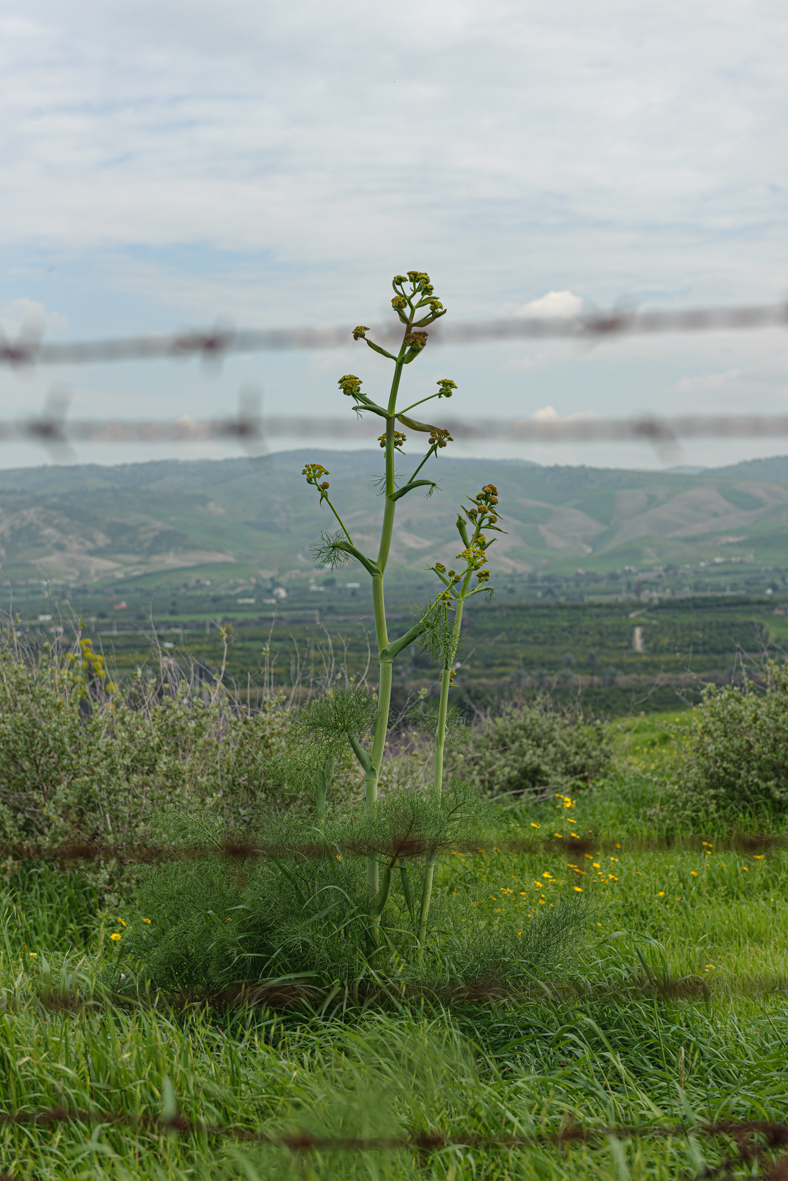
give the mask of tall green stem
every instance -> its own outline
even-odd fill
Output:
[[[394,420],[392,416],[386,423],[385,458],[386,464],[384,514],[377,563],[380,575],[373,578],[373,607],[379,656],[383,653],[388,643],[384,590],[384,576],[392,541],[396,502],[389,499],[395,490]],[[390,706],[393,671],[392,661],[380,659],[378,701],[370,769],[365,779],[366,808],[367,815],[370,819],[376,814],[379,776],[385,751]],[[368,896],[371,907],[373,941],[379,942],[379,930],[382,908],[372,904],[380,889],[378,860],[375,856],[368,856],[366,866]],[[396,362],[387,411],[393,416],[402,372],[402,362]]]
[[[434,796],[438,801],[442,795],[444,756],[450,684],[461,629],[464,601],[471,575],[470,570],[464,578],[460,592],[455,602],[455,618],[451,636],[450,651],[441,674],[441,690],[435,740],[433,791]],[[435,868],[437,857],[433,856],[426,865],[420,910],[418,936],[419,943],[423,945],[426,933],[432,894]]]

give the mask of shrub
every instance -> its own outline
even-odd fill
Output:
[[[747,678],[742,685],[705,686],[700,704],[694,708],[688,734],[684,727],[675,731],[678,742],[677,762],[664,789],[665,793],[658,809],[662,816],[674,822],[698,816],[732,819],[746,815],[761,816],[785,811],[788,807],[788,760],[785,753],[788,736],[788,665],[779,666],[770,661],[762,679]]]
[[[255,712],[236,704],[226,693],[210,696],[193,693],[186,681],[139,677],[120,689],[85,680],[81,670],[83,646],[71,662],[51,649],[38,655],[17,650],[11,635],[0,644],[0,840],[7,842],[57,844],[75,839],[113,846],[157,840],[160,817],[178,807],[206,810],[227,828],[244,829],[265,801],[276,807],[310,808],[315,793],[287,777],[282,756],[291,743],[291,714],[275,697]],[[335,789],[355,790],[358,777],[348,755],[336,770]],[[118,881],[117,867],[106,866],[89,872],[104,894]]]
[[[537,792],[549,788],[569,789],[586,786],[606,769],[613,755],[612,741],[602,721],[585,719],[580,709],[565,709],[554,706],[546,696],[533,703],[512,702],[498,716],[485,718],[481,725],[469,731],[461,751],[463,771],[487,795],[493,797]]]

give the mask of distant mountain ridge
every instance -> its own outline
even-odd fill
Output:
[[[313,567],[312,546],[335,524],[300,474],[305,462],[320,460],[329,468],[332,493],[358,545],[373,547],[382,503],[375,486],[381,463],[380,451],[321,452],[316,447],[253,459],[161,461],[107,467],[93,464],[0,471],[0,555],[7,578],[51,577],[67,581],[103,579],[238,563],[268,572]],[[602,570],[672,563],[693,564],[722,555],[788,566],[788,457],[752,461],[719,469],[656,472],[578,467],[545,467],[519,460],[455,459],[441,455],[426,474],[437,480],[442,491],[428,500],[414,492],[400,501],[391,564],[398,569],[423,570],[425,555],[451,562],[457,547],[454,523],[458,503],[488,481],[498,484],[506,534],[496,544],[496,565],[509,572]],[[401,460],[403,479],[415,464]]]

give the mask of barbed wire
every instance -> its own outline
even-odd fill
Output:
[[[36,442],[46,447],[65,446],[73,442],[120,444],[173,442],[184,443],[234,439],[246,447],[264,447],[269,438],[308,439],[376,440],[381,426],[370,420],[348,421],[337,416],[270,416],[248,415],[200,421],[186,415],[174,421],[74,420],[44,414],[23,419],[0,421],[0,442]],[[659,448],[670,447],[687,438],[757,438],[788,437],[788,415],[703,415],[671,417],[648,415],[624,419],[609,419],[590,414],[565,418],[473,419],[448,419],[442,425],[456,442],[498,442],[530,444],[593,442],[646,442]]]
[[[226,354],[268,351],[329,349],[351,345],[352,328],[341,326],[265,329],[218,328],[91,341],[46,343],[37,333],[24,327],[15,339],[0,335],[0,363],[18,367],[36,365],[102,363],[133,360],[174,359],[198,356],[212,361]],[[521,339],[560,339],[595,340],[628,335],[748,329],[788,326],[788,303],[743,306],[649,311],[617,309],[571,317],[510,317],[490,320],[435,324],[430,331],[431,343],[448,344],[515,341]],[[368,330],[382,342],[401,338],[401,327],[386,323]]]
[[[104,845],[91,841],[72,841],[50,846],[36,843],[0,842],[0,858],[24,861],[41,861],[58,863],[111,861],[121,864],[151,864],[166,861],[205,860],[218,857],[235,861],[292,858],[298,860],[315,860],[339,857],[366,857],[372,854],[391,859],[431,857],[440,853],[455,856],[532,855],[555,854],[572,857],[606,853],[621,856],[629,855],[682,853],[706,856],[733,852],[759,856],[788,847],[788,834],[760,833],[734,833],[707,840],[700,836],[613,838],[587,833],[552,834],[544,837],[499,838],[495,842],[424,837],[409,831],[405,834],[334,841],[256,841],[231,835],[212,844],[159,845],[151,843]]]
[[[736,1142],[738,1155],[727,1162],[756,1162],[765,1149],[774,1149],[788,1145],[788,1125],[764,1120],[699,1123],[605,1126],[596,1128],[569,1125],[558,1131],[539,1130],[531,1133],[492,1136],[453,1133],[449,1135],[435,1130],[415,1130],[406,1135],[369,1137],[320,1135],[304,1130],[272,1134],[237,1125],[224,1125],[193,1120],[179,1114],[157,1116],[148,1114],[131,1115],[117,1112],[83,1111],[53,1107],[36,1111],[0,1111],[0,1125],[49,1127],[60,1124],[78,1124],[132,1127],[141,1131],[166,1132],[227,1137],[243,1142],[287,1149],[293,1153],[351,1151],[357,1152],[414,1150],[422,1154],[448,1148],[467,1148],[481,1150],[509,1149],[591,1143],[601,1140],[667,1139],[697,1137],[725,1137]],[[753,1142],[758,1136],[764,1143]]]
[[[786,993],[786,974],[777,972],[736,978],[709,976],[707,972],[671,973],[662,963],[639,974],[631,973],[594,978],[584,975],[573,978],[557,979],[527,975],[501,977],[489,970],[478,978],[406,978],[399,974],[392,980],[376,975],[360,981],[319,984],[310,979],[249,980],[197,990],[164,990],[130,979],[117,989],[34,987],[27,994],[36,1004],[51,1012],[93,1011],[102,1005],[133,1009],[166,1007],[177,1012],[205,1008],[212,1011],[251,1009],[298,1011],[308,1014],[345,1011],[350,1008],[401,1010],[403,1005],[421,1009],[426,1003],[446,1009],[508,1004],[547,1006],[575,1009],[580,1005],[629,1006],[633,1000],[688,1001],[710,1003],[714,996],[756,998]],[[23,998],[8,992],[5,1003],[8,1013]],[[522,915],[517,921],[521,924],[528,919]]]

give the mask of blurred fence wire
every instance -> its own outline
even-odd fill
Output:
[[[700,835],[686,836],[627,838],[604,837],[588,832],[501,839],[495,844],[467,840],[437,839],[425,837],[409,830],[405,833],[357,840],[286,842],[258,840],[229,835],[213,844],[160,845],[156,844],[103,845],[87,840],[77,840],[54,846],[6,842],[0,842],[0,858],[29,861],[69,862],[86,861],[90,862],[111,861],[127,864],[147,864],[170,860],[177,861],[206,860],[217,857],[238,861],[291,857],[298,860],[331,859],[338,853],[345,857],[365,857],[372,853],[388,859],[431,857],[439,853],[461,856],[531,855],[554,854],[571,857],[603,853],[630,854],[684,852],[710,856],[714,853],[735,852],[760,855],[788,847],[788,835],[750,832],[735,833],[706,840]]]
[[[0,364],[22,366],[55,364],[62,365],[198,356],[212,361],[228,353],[247,353],[259,351],[318,350],[351,346],[351,329],[341,326],[268,329],[217,328],[176,333],[79,342],[46,342],[32,329],[23,327],[14,339],[0,335]],[[430,343],[449,344],[516,341],[522,339],[558,339],[597,340],[624,336],[682,332],[723,331],[788,326],[788,303],[732,307],[642,311],[621,308],[571,317],[510,317],[490,320],[449,323],[440,322],[431,328]],[[368,330],[377,340],[388,341],[401,337],[401,326],[386,324]]]
[[[242,389],[238,414],[204,422],[185,415],[175,421],[75,420],[67,419],[68,392],[55,386],[41,414],[20,419],[0,421],[0,442],[31,442],[40,444],[56,456],[69,455],[71,443],[187,443],[235,440],[251,455],[264,454],[268,439],[372,440],[380,427],[375,422],[332,417],[261,415],[259,393]],[[231,353],[352,347],[352,330],[341,326],[256,330],[225,328],[82,342],[46,342],[33,326],[23,326],[13,340],[0,331],[0,364],[17,368],[154,359],[201,358],[212,363]],[[699,415],[668,418],[650,414],[624,419],[609,419],[590,414],[548,418],[543,414],[515,419],[448,419],[440,424],[456,442],[497,442],[530,444],[596,442],[645,442],[654,446],[663,461],[680,455],[680,440],[694,438],[755,438],[788,436],[788,415]],[[560,339],[594,341],[632,335],[788,327],[788,303],[657,311],[618,309],[569,317],[519,317],[449,324],[441,320],[432,327],[429,340],[434,344],[448,344]],[[401,326],[391,324],[368,330],[384,343],[400,337]]]
[[[45,413],[25,419],[0,421],[0,442],[34,442],[56,453],[76,442],[111,444],[156,443],[195,443],[213,440],[235,441],[253,456],[264,453],[269,439],[374,441],[381,429],[376,420],[349,421],[339,417],[271,416],[242,412],[233,417],[202,421],[186,416],[173,421],[95,420],[68,420],[64,414]],[[474,419],[446,419],[439,424],[458,443],[499,442],[529,444],[595,442],[644,442],[653,446],[661,457],[668,459],[680,450],[681,440],[695,438],[775,438],[788,436],[788,415],[701,415],[670,418],[650,415],[627,419],[607,419],[591,415],[577,415],[566,418]]]
[[[239,1141],[283,1148],[295,1153],[326,1152],[415,1151],[421,1155],[449,1148],[492,1150],[585,1144],[608,1140],[723,1138],[732,1143],[733,1151],[725,1159],[723,1167],[745,1164],[756,1167],[766,1151],[785,1147],[788,1142],[788,1124],[768,1121],[722,1121],[706,1123],[688,1121],[678,1125],[605,1126],[595,1127],[569,1126],[559,1131],[540,1130],[525,1134],[489,1136],[456,1132],[448,1135],[436,1130],[414,1130],[409,1135],[372,1137],[317,1135],[307,1131],[271,1134],[247,1127],[220,1125],[190,1119],[180,1114],[161,1115],[134,1115],[96,1110],[75,1111],[55,1107],[36,1111],[0,1111],[0,1125],[51,1127],[55,1125],[72,1123],[109,1126],[130,1126],[142,1131],[231,1137]],[[788,1155],[772,1165],[767,1173],[748,1172],[748,1176],[784,1177],[788,1161]],[[713,1167],[703,1172],[706,1177],[715,1176],[717,1169]]]

